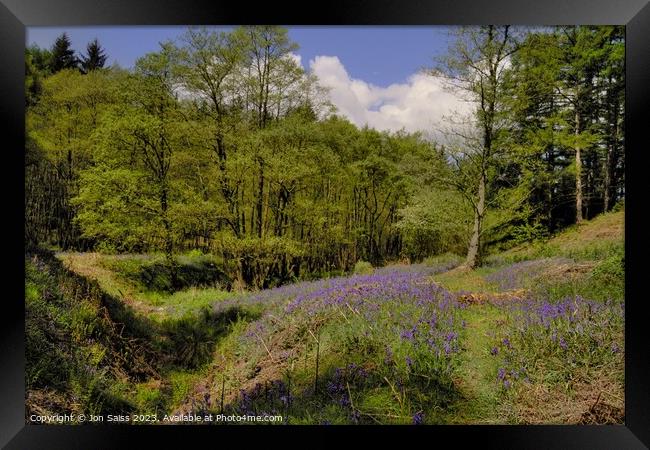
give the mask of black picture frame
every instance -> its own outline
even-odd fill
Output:
[[[350,443],[340,434],[350,432],[350,427],[204,427],[197,426],[141,427],[109,425],[55,426],[25,424],[24,351],[24,246],[19,236],[24,236],[24,173],[17,168],[24,164],[24,51],[26,26],[242,24],[329,25],[411,25],[516,24],[520,25],[617,24],[626,26],[626,233],[626,302],[625,425],[592,426],[508,426],[352,427],[375,440],[397,435],[403,445],[439,445],[446,441],[457,445],[470,440],[484,448],[636,449],[650,447],[650,357],[643,291],[644,252],[648,242],[643,223],[645,185],[642,171],[645,167],[644,130],[647,126],[644,116],[650,102],[650,4],[645,0],[553,0],[542,3],[534,0],[493,0],[489,2],[473,2],[469,0],[363,0],[341,4],[291,6],[270,2],[258,6],[250,3],[201,0],[116,0],[0,0],[0,122],[5,130],[1,138],[5,168],[2,175],[5,234],[4,278],[9,290],[5,293],[0,314],[2,321],[0,344],[0,444],[12,449],[61,448],[128,448],[142,434],[169,444],[175,440],[187,446],[194,439],[208,439],[209,445],[222,443],[223,436],[236,437],[244,446],[253,435],[281,445],[311,445],[318,433],[330,443]]]

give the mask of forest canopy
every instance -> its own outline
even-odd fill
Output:
[[[33,46],[26,48],[26,241],[29,245],[118,253],[163,252],[172,268],[179,253],[197,251],[221,256],[226,270],[247,287],[268,287],[294,279],[351,270],[360,259],[376,266],[397,260],[415,261],[448,252],[466,255],[468,265],[475,268],[492,248],[503,248],[547,235],[611,209],[624,199],[624,28],[616,26],[573,26],[539,29],[491,26],[454,29],[449,50],[427,73],[444,80],[447,88],[471,103],[472,114],[439,125],[446,138],[437,141],[422,133],[380,131],[355,125],[337,112],[324,86],[291,56],[298,48],[284,27],[252,25],[226,32],[190,27],[180,39],[161,43],[159,51],[141,56],[133,69],[106,67],[107,53],[96,39],[88,44],[85,55],[77,55],[65,33],[48,50]]]

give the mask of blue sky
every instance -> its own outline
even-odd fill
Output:
[[[297,53],[301,55],[303,65],[308,68],[309,61],[318,55],[337,56],[352,76],[380,86],[387,86],[392,83],[402,82],[421,67],[431,65],[432,57],[445,51],[447,47],[447,27],[401,26],[357,26],[353,27],[333,26],[325,27],[306,26],[302,27],[289,27],[291,38],[301,46]],[[137,58],[148,52],[158,50],[158,42],[177,37],[184,32],[187,27],[152,26],[124,27],[29,27],[27,34],[27,45],[35,43],[41,47],[51,47],[56,37],[66,30],[71,40],[73,48],[79,52],[84,52],[87,42],[97,37],[109,56],[109,65],[117,61],[122,67],[131,67]]]
[[[368,125],[378,129],[395,131],[403,128],[409,131],[421,131],[428,133],[440,128],[445,116],[454,111],[467,112],[467,106],[443,88],[442,81],[419,71],[423,68],[432,66],[434,58],[444,54],[448,47],[449,27],[443,26],[289,26],[289,37],[300,46],[297,53],[304,68],[316,74],[322,85],[330,89],[330,99],[340,113],[359,126]],[[123,67],[132,67],[138,57],[159,49],[159,42],[174,39],[183,33],[188,27],[164,26],[123,26],[119,27],[31,27],[27,29],[27,45],[35,44],[50,49],[56,37],[67,31],[75,51],[84,53],[88,42],[97,37],[109,56],[108,64],[117,63]],[[233,28],[214,27],[223,30]]]

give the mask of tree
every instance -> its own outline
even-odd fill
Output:
[[[599,31],[603,33],[605,53],[600,70],[600,77],[604,82],[605,93],[602,106],[605,111],[606,120],[602,134],[607,135],[606,152],[604,168],[603,205],[604,211],[609,211],[620,195],[625,186],[623,181],[624,173],[624,157],[623,150],[624,136],[623,127],[624,123],[625,67],[625,56],[624,29],[621,25],[611,27],[602,27]]]
[[[227,213],[220,217],[221,221],[225,221],[238,238],[243,231],[240,219],[238,183],[231,176],[229,167],[232,145],[228,139],[229,131],[236,127],[237,119],[233,106],[237,101],[238,94],[236,73],[244,60],[244,43],[233,34],[221,32],[212,32],[204,28],[190,28],[181,38],[175,49],[175,71],[180,85],[193,96],[203,115],[203,134],[209,134],[204,141],[206,147],[212,150],[216,158],[221,193],[228,209]]]
[[[573,136],[564,141],[574,149],[576,223],[580,223],[584,218],[584,195],[583,154],[594,142],[596,137],[593,133],[593,110],[596,91],[597,62],[600,57],[601,48],[592,28],[574,26],[562,28],[558,34],[561,58],[559,62],[558,83],[556,89],[559,96],[571,109],[572,116],[566,121],[572,125]]]
[[[360,128],[330,112],[324,89],[298,63],[286,30],[278,27],[242,27],[227,33],[192,27],[178,42],[163,44],[161,50],[141,58],[133,70],[95,69],[104,55],[98,42],[85,58],[84,74],[71,67],[51,74],[48,52],[32,47],[26,53],[27,126],[26,165],[26,240],[70,248],[141,252],[163,250],[171,270],[176,271],[175,255],[182,250],[197,249],[221,254],[231,274],[247,286],[268,287],[308,274],[330,274],[349,269],[361,258],[377,265],[406,256],[414,261],[445,251],[466,252],[466,265],[476,267],[488,250],[546,235],[577,220],[577,210],[589,218],[624,197],[624,70],[623,36],[621,27],[595,27],[528,30],[522,40],[508,27],[461,28],[447,55],[433,72],[445,78],[447,86],[474,106],[471,115],[450,117],[444,147],[416,134]]]
[[[35,45],[25,48],[25,92],[26,104],[28,107],[33,106],[38,102],[43,89],[43,79],[51,74],[50,69],[51,54],[49,50],[40,48]]]
[[[81,61],[81,69],[83,73],[89,73],[90,71],[99,69],[104,67],[107,57],[104,50],[100,45],[96,38],[87,45],[86,55],[82,56]]]
[[[248,80],[249,97],[256,114],[257,128],[264,128],[273,115],[275,100],[276,108],[281,109],[280,103],[284,100],[283,92],[300,80],[303,74],[302,68],[291,58],[290,53],[298,49],[298,44],[289,40],[287,29],[276,26],[252,26],[238,29],[237,32],[246,43],[247,57],[247,64],[250,64],[252,73]]]
[[[101,117],[96,133],[95,164],[82,173],[82,188],[75,202],[82,208],[77,218],[86,236],[127,251],[142,251],[153,248],[163,250],[172,276],[172,282],[176,284],[177,268],[174,256],[174,244],[178,234],[174,227],[176,214],[175,209],[179,191],[174,176],[174,164],[176,151],[186,139],[178,104],[173,94],[170,52],[166,47],[159,52],[147,54],[136,61],[135,72],[127,77],[121,84],[121,99],[113,108]]]
[[[78,66],[78,60],[73,49],[71,47],[71,43],[66,33],[64,33],[56,39],[51,51],[51,71],[55,73],[65,69],[76,69]]]
[[[31,234],[40,236],[43,243],[58,245],[63,249],[71,248],[82,249],[91,244],[80,237],[80,231],[73,220],[77,212],[70,200],[79,193],[79,173],[92,164],[94,144],[92,135],[100,117],[108,105],[114,101],[114,88],[119,78],[115,73],[94,73],[84,76],[77,70],[65,69],[42,79],[40,93],[35,103],[28,108],[26,116],[28,152],[41,155],[35,163],[26,168],[26,189],[31,197],[26,206],[31,225],[39,224],[40,229]],[[49,218],[38,218],[39,214],[49,214]]]
[[[299,80],[302,75],[302,70],[290,56],[291,52],[298,49],[298,45],[290,41],[287,29],[276,26],[256,26],[242,28],[237,31],[246,43],[247,57],[247,62],[252,68],[253,75],[248,78],[249,97],[256,112],[256,124],[258,129],[264,129],[272,117],[274,93],[281,93]],[[258,238],[262,238],[264,234],[263,223],[264,190],[267,183],[265,179],[265,157],[263,151],[256,147],[255,161],[258,171],[257,196],[255,208],[253,212],[256,218],[255,226]],[[280,110],[283,96],[279,95],[274,97],[278,104],[276,109]]]
[[[577,222],[610,208],[612,197],[618,197],[622,189],[622,128],[624,80],[623,61],[623,37],[621,27],[565,27],[549,31],[529,34],[513,60],[513,72],[516,78],[513,108],[513,115],[518,130],[515,139],[522,150],[537,147],[537,161],[545,163],[537,168],[538,191],[530,202],[544,202],[546,210],[546,222],[551,230],[560,225]]]
[[[505,150],[503,139],[506,131],[507,119],[508,60],[517,48],[509,26],[491,26],[460,28],[447,56],[441,58],[433,73],[446,79],[450,88],[475,104],[476,108],[474,116],[470,122],[453,124],[454,128],[453,134],[461,139],[450,156],[455,159],[457,175],[454,180],[448,180],[465,196],[472,206],[474,218],[474,223],[469,242],[466,261],[467,267],[474,268],[480,263],[484,221],[487,211],[487,189],[495,174],[494,165]]]

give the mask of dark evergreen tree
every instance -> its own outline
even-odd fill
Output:
[[[81,69],[83,73],[87,73],[93,70],[99,69],[104,67],[107,57],[104,50],[99,43],[97,39],[95,39],[87,45],[86,55],[82,56],[81,63]]]
[[[78,68],[78,60],[73,49],[71,47],[71,43],[66,33],[64,33],[57,38],[52,48],[51,67],[52,72],[55,73],[64,69],[73,68]]]

